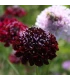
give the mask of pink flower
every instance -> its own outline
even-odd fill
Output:
[[[63,62],[62,65],[63,69],[68,70],[70,70],[70,60]]]
[[[9,55],[9,61],[12,63],[16,63],[14,64],[20,63],[20,59],[19,58],[15,56],[15,52],[17,51],[13,51],[12,54]]]
[[[54,35],[57,39],[64,38],[65,39],[67,35],[70,35],[70,9],[69,9],[64,6],[52,6],[50,7],[49,7],[42,11],[38,16],[36,20],[36,24],[35,22],[36,27],[37,27],[41,28],[47,32],[48,31]]]

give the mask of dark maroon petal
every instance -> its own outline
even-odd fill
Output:
[[[50,54],[48,58],[48,59],[52,60],[53,59],[58,55],[55,54]]]
[[[20,57],[24,54],[20,52],[16,52],[15,55],[16,57]]]
[[[29,58],[29,62],[30,66],[33,66],[34,65],[34,61],[31,55]]]
[[[35,65],[38,66],[42,66],[43,64],[43,60],[42,62],[41,58],[37,57],[38,58],[34,58]]]
[[[4,45],[5,47],[9,47],[11,45],[9,43],[5,43]]]
[[[21,63],[23,64],[27,64],[27,63],[28,60],[25,56],[21,58]]]
[[[48,65],[49,63],[47,59],[43,59],[44,63],[44,64]]]
[[[29,59],[29,63],[31,67],[32,65],[33,67],[34,63],[33,59]]]

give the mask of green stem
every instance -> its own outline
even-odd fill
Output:
[[[36,65],[36,75],[40,74],[38,72],[38,67]]]
[[[49,65],[43,65],[41,69],[42,70],[41,73],[43,75],[49,75]]]
[[[41,73],[42,67],[40,67],[36,66],[36,75],[41,75]]]
[[[18,75],[20,75],[16,68],[15,68],[13,64],[12,64],[7,60],[8,63],[16,73]]]
[[[26,64],[25,67],[25,71],[26,75],[35,75],[35,70],[36,72],[35,67],[36,66],[31,66],[28,64]]]

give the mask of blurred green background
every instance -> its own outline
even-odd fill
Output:
[[[68,70],[64,70],[62,67],[62,63],[65,61],[70,59],[70,43],[67,42],[63,40],[60,40],[59,43],[59,51],[57,53],[57,57],[51,61],[48,61],[51,63],[49,65],[45,65],[41,67],[37,67],[37,69],[35,69],[34,70],[35,66],[31,67],[26,66],[19,64],[13,64],[9,62],[8,57],[11,52],[12,52],[12,48],[11,47],[7,48],[6,49],[2,43],[0,43],[0,75],[17,75],[18,74],[23,75],[27,74],[27,70],[28,72],[28,74],[35,74],[35,70],[36,70],[37,73],[39,74],[39,73],[43,75],[51,74],[49,75],[53,74],[54,75],[60,74],[61,75],[67,74],[70,74],[70,71]],[[36,18],[39,13],[44,9],[50,6],[51,5],[21,5],[21,7],[25,9],[27,12],[27,16],[20,18],[19,20],[26,24],[30,27],[35,24]],[[5,9],[7,6],[1,5],[0,6],[0,15],[2,15],[3,14]],[[70,6],[68,5],[66,6],[70,8]]]

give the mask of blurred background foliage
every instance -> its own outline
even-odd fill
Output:
[[[70,43],[67,42],[63,40],[60,40],[59,43],[59,51],[57,53],[57,57],[51,61],[48,61],[51,63],[49,65],[45,65],[41,67],[37,67],[37,73],[39,73],[43,75],[52,74],[56,75],[59,74],[63,75],[64,74],[70,74],[70,71],[64,70],[62,67],[62,63],[67,60],[70,60]],[[0,75],[15,75],[19,74],[23,75],[21,74],[25,75],[26,73],[26,69],[28,67],[20,64],[13,64],[9,62],[8,57],[11,52],[12,52],[12,48],[10,47],[8,48],[4,47],[4,46],[1,42],[0,45]],[[50,6],[51,5],[21,5],[21,7],[25,9],[27,12],[27,16],[25,16],[19,19],[21,21],[26,24],[30,27],[35,24],[36,18],[39,13],[44,9]],[[2,15],[7,6],[5,5],[0,5],[0,17]],[[31,67],[29,68],[30,70],[28,74],[35,74],[34,69],[34,67]],[[66,6],[70,8],[70,5],[68,5]]]

